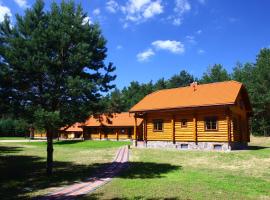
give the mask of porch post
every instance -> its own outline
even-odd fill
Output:
[[[226,119],[227,119],[227,132],[228,142],[231,142],[231,116],[229,108],[228,107]]]
[[[134,136],[135,142],[135,146],[137,146],[137,118],[138,117],[134,116],[135,121],[134,128]]]
[[[144,142],[144,138],[145,138],[145,124],[144,124],[144,121],[142,122],[142,137]],[[144,119],[143,119],[144,120]]]
[[[197,120],[196,115],[193,115],[193,132],[194,142],[197,143]]]
[[[120,130],[116,129],[116,139],[118,142],[119,138],[119,131]]]
[[[144,140],[147,144],[147,118],[145,115],[143,120],[144,126]]]
[[[101,128],[98,129],[99,133],[99,138],[101,141]]]
[[[175,143],[175,118],[173,114],[172,116],[171,122],[172,134],[172,141],[174,145]]]

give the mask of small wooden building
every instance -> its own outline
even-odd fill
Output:
[[[83,138],[83,129],[81,127],[81,123],[78,123],[78,122],[74,124],[73,125],[61,128],[59,132],[60,132],[60,138],[66,139],[70,139]]]
[[[140,133],[134,132],[135,138],[135,145],[137,145],[137,141],[144,141],[139,144],[149,147],[170,147],[182,149],[209,149],[230,150],[245,147],[250,140],[249,124],[249,120],[252,110],[247,91],[243,84],[235,81],[227,81],[218,83],[202,84],[192,83],[190,86],[184,87],[157,91],[148,95],[133,107],[129,111],[135,114],[135,124],[138,119],[143,119],[143,131]]]
[[[83,135],[84,139],[95,139],[102,140],[106,139],[117,140],[125,140],[134,139],[134,114],[131,114],[127,112],[121,112],[123,113],[118,113],[107,115],[92,116],[82,125],[81,126],[83,129]],[[142,119],[137,120],[137,132],[141,133],[142,131]],[[137,137],[141,140],[142,138]]]

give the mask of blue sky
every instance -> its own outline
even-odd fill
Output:
[[[147,82],[151,80],[155,81],[160,78],[168,78],[182,70],[186,70],[198,78],[207,70],[208,66],[217,63],[222,64],[230,72],[237,62],[254,62],[260,49],[264,47],[270,47],[270,28],[269,24],[270,18],[270,0],[264,0],[179,0],[79,0],[75,3],[81,3],[85,11],[89,16],[90,22],[99,22],[102,28],[104,35],[108,41],[108,57],[106,62],[112,61],[116,67],[117,80],[115,82],[117,87],[121,88],[128,85],[132,81]],[[16,13],[22,14],[25,9],[33,4],[34,0],[0,0],[0,21],[2,20],[5,13],[10,14],[13,20]],[[46,0],[46,5],[48,8],[52,0]]]

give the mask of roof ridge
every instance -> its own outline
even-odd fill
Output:
[[[216,82],[209,83],[205,83],[199,84],[198,82],[198,86],[202,86],[209,85],[219,84],[229,82],[234,82],[239,84],[242,85],[242,83],[234,80],[230,80],[226,81]],[[157,90],[145,96],[145,97],[158,92],[163,91],[178,89],[181,89],[191,87],[188,85],[186,86],[177,87],[173,88],[169,88]]]

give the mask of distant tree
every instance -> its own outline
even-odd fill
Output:
[[[230,74],[229,74],[223,66],[219,64],[216,64],[211,67],[209,67],[207,72],[203,74],[202,78],[198,81],[201,83],[207,83],[220,82],[224,81],[231,80]]]
[[[193,76],[186,71],[184,70],[182,70],[179,74],[172,76],[168,81],[167,88],[174,88],[186,86],[193,82],[195,80]]]
[[[144,84],[140,84],[136,81],[132,81],[128,87],[124,87],[122,91],[123,98],[125,99],[125,111],[128,111],[131,107],[137,103],[147,95],[154,91],[152,82],[151,82]]]
[[[254,71],[256,66],[254,64],[250,63],[242,64],[237,62],[236,67],[233,68],[232,79],[240,82],[244,84],[248,90],[249,90],[253,89],[252,88],[253,79],[251,77],[255,76],[254,75]]]
[[[270,132],[270,89],[269,91],[270,85],[270,49],[262,49],[257,57],[253,75],[250,79],[252,81],[249,87],[249,90],[252,102],[254,112],[254,116],[253,125],[256,132],[262,133],[267,136]]]
[[[126,107],[125,100],[120,90],[116,88],[115,90],[110,93],[110,94],[105,97],[105,99],[107,106],[105,112],[108,113],[119,113],[125,111]]]
[[[77,121],[82,122],[92,113],[101,109],[100,101],[102,92],[106,92],[114,87],[110,82],[116,78],[110,74],[115,70],[111,62],[107,67],[104,63],[107,54],[106,41],[102,35],[98,24],[90,25],[87,20],[87,16],[83,11],[81,6],[76,6],[73,1],[63,1],[59,4],[53,2],[49,10],[44,11],[44,2],[41,0],[37,0],[33,7],[26,10],[24,16],[16,15],[16,23],[12,26],[8,17],[0,24],[0,40],[1,44],[0,51],[1,75],[4,73],[7,78],[0,80],[1,98],[1,103],[8,102],[9,108],[13,108],[17,116],[25,119],[30,123],[35,123],[37,126],[45,129],[47,133],[47,173],[52,174],[53,150],[53,135],[60,127],[72,124]]]
[[[158,90],[165,89],[167,88],[167,84],[168,84],[166,80],[163,78],[159,79],[154,85],[154,90]]]

